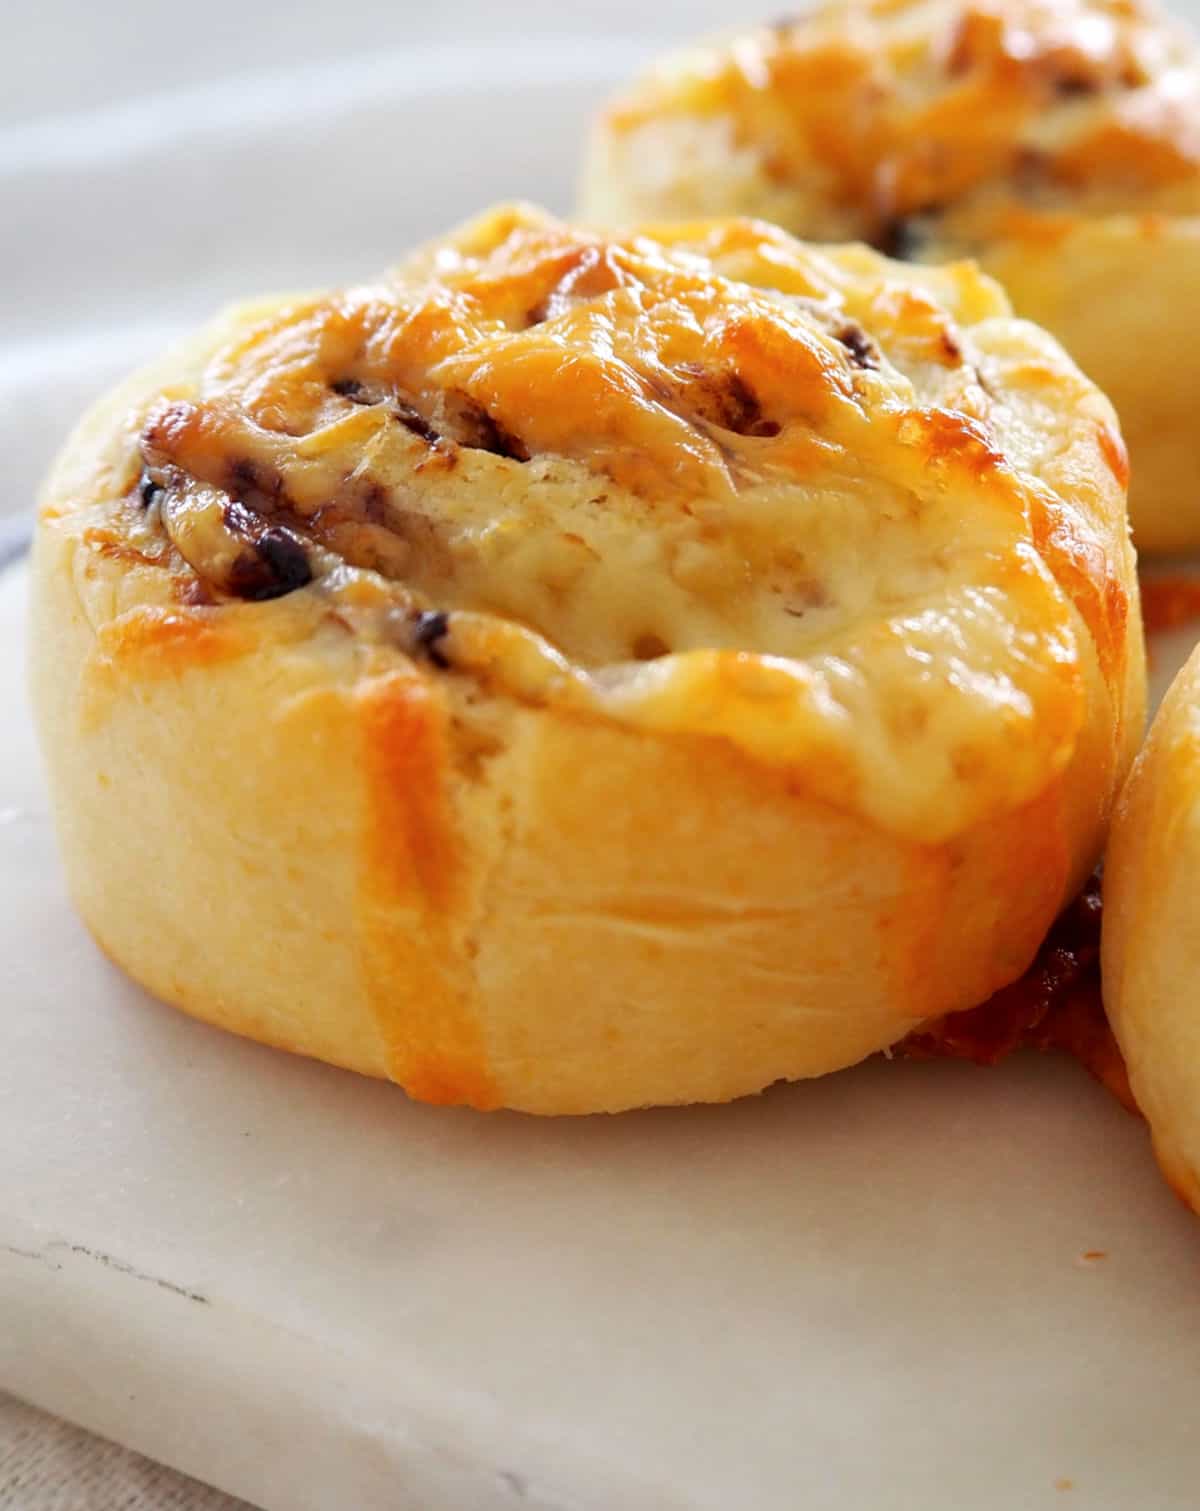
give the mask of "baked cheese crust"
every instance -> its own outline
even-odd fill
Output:
[[[601,236],[519,207],[497,209],[367,286],[240,308],[105,402],[79,428],[49,483],[35,555],[34,690],[69,872],[83,914],[112,956],[160,996],[229,1028],[395,1080],[422,1099],[565,1113],[728,1097],[851,1063],[1014,979],[1097,858],[1110,803],[1140,732],[1145,670],[1124,505],[1125,457],[1111,407],[1043,332],[1013,318],[999,289],[967,264],[937,270],[897,264],[863,247],[808,248],[765,224],[735,220]]]

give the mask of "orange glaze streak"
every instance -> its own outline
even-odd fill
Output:
[[[141,605],[99,627],[95,651],[98,666],[140,679],[174,677],[197,667],[214,665],[246,653],[251,648],[246,636],[208,609],[185,610]]]
[[[1161,576],[1145,574],[1140,579],[1143,620],[1146,631],[1151,634],[1177,629],[1200,618],[1200,578],[1181,574]]]
[[[1130,465],[1128,451],[1122,436],[1105,422],[1098,426],[1097,438],[1103,456],[1120,487],[1126,490],[1130,479]]]
[[[360,893],[367,989],[385,1042],[391,1076],[416,1099],[441,1105],[467,1105],[483,1110],[499,1106],[500,1096],[487,1068],[483,1032],[467,1004],[467,983],[453,977],[451,928],[460,891],[460,850],[454,835],[445,782],[448,760],[444,716],[432,691],[418,679],[398,672],[369,683],[358,698],[368,794]]]

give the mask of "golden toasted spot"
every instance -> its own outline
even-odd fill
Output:
[[[903,414],[897,420],[897,433],[901,443],[918,449],[929,466],[939,469],[955,468],[978,480],[992,475],[1006,466],[1004,457],[992,444],[985,430],[975,421],[961,412],[938,409]]]
[[[90,728],[105,717],[116,694],[124,687],[176,677],[248,654],[252,645],[239,627],[202,609],[139,606],[101,625],[83,667],[81,678],[81,706],[84,728]]]
[[[162,566],[169,562],[171,553],[169,543],[160,537],[136,544],[130,539],[128,531],[111,526],[87,528],[82,534],[83,541],[101,556],[131,566],[143,565]]]
[[[177,611],[142,605],[102,625],[97,635],[96,656],[116,673],[128,672],[142,679],[177,676],[199,666],[206,666],[246,654],[251,647],[247,636],[231,623],[203,610]]]

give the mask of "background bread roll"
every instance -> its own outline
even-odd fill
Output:
[[[81,424],[49,482],[34,556],[33,688],[68,873],[82,913],[110,955],[160,997],[226,1028],[395,1081],[421,1099],[558,1114],[730,1097],[853,1063],[929,1018],[979,1001],[1024,971],[1049,923],[1096,861],[1113,796],[1141,730],[1144,677],[1135,573],[1124,514],[1124,458],[1111,407],[1041,330],[1014,320],[999,288],[968,266],[931,270],[892,263],[863,247],[811,250],[772,229],[735,220],[606,239],[520,208],[496,210],[367,287],[239,309],[110,398]]]
[[[1194,396],[1200,389],[1200,342],[1192,314],[1200,245],[1200,54],[1191,33],[1140,0],[832,0],[812,11],[668,58],[616,102],[598,123],[582,189],[586,215],[613,224],[657,217],[752,214],[777,222],[794,234],[824,240],[862,239],[898,256],[933,262],[969,255],[1005,284],[1019,313],[1050,328],[1116,405],[1133,461],[1130,512],[1139,548],[1158,551],[1200,546],[1200,435],[1193,421]]]

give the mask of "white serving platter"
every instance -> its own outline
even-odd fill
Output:
[[[1143,1129],[1070,1062],[1027,1056],[998,1069],[883,1062],[725,1107],[558,1121],[421,1108],[395,1089],[233,1039],[155,1004],[104,961],[73,916],[56,857],[21,681],[24,569],[0,580],[0,1022],[0,1386],[275,1511],[486,1511],[510,1505],[552,1511],[995,1511],[1066,1505],[1100,1511],[1194,1509],[1200,1462],[1200,1228],[1159,1182]]]

